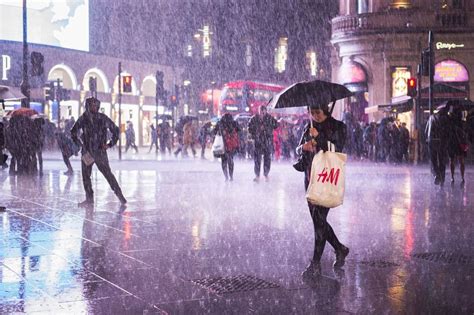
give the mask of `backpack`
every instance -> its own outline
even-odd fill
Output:
[[[226,130],[224,130],[223,135],[225,150],[228,152],[232,152],[236,151],[239,147],[239,138],[238,134],[234,128],[232,131]]]

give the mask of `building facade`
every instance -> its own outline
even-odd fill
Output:
[[[173,91],[175,85],[181,85],[183,68],[179,66],[156,62],[163,59],[148,58],[139,52],[152,47],[152,42],[142,43],[141,47],[130,47],[132,34],[108,33],[111,16],[106,14],[106,2],[97,0],[84,0],[71,3],[27,2],[28,22],[28,56],[26,63],[29,69],[30,97],[30,106],[43,114],[52,121],[61,123],[70,118],[77,118],[84,110],[84,100],[92,94],[89,90],[89,78],[96,78],[97,96],[101,101],[101,111],[110,117],[119,125],[119,89],[118,63],[122,64],[122,76],[131,75],[131,93],[122,91],[121,106],[121,131],[125,130],[126,122],[132,122],[135,131],[137,144],[146,145],[151,142],[150,125],[155,124],[157,115],[168,114],[180,115],[179,109],[168,108],[161,100],[157,105],[155,96],[157,80],[156,75],[157,71],[163,72],[164,90]],[[0,34],[0,85],[20,87],[23,75],[22,12],[22,3],[9,2],[0,4],[2,15]],[[56,101],[46,100],[44,87],[48,82],[59,82],[69,93],[68,99],[60,101],[59,106]],[[42,67],[45,71],[40,75],[33,75],[31,52],[39,52],[44,60]],[[21,106],[18,101],[6,102],[6,111]],[[118,42],[127,48],[127,55],[115,49]],[[115,2],[108,11],[116,10]],[[139,31],[146,32],[144,25]],[[159,51],[159,45],[155,43],[156,50]],[[65,8],[69,14],[64,16]]]
[[[423,49],[428,48],[428,35],[431,30],[434,35],[435,91],[434,100],[435,106],[450,98],[467,99],[474,99],[474,77],[470,75],[474,65],[474,1],[468,0],[339,0],[339,15],[332,19],[332,33],[331,42],[334,48],[332,59],[332,79],[346,86],[356,94],[350,99],[338,104],[336,115],[342,116],[344,112],[350,111],[356,119],[363,122],[376,121],[392,113],[414,130],[415,126],[413,101],[407,95],[407,79],[417,77],[417,71]],[[428,78],[422,77],[421,87],[422,103],[417,105],[426,110]]]

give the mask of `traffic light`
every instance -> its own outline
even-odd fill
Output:
[[[156,74],[156,95],[155,95],[157,100],[161,99],[165,99],[164,90],[164,73],[161,71],[157,71]]]
[[[31,64],[32,66],[31,71],[31,75],[34,76],[38,76],[42,75],[44,71],[43,64],[44,60],[44,56],[41,53],[37,52],[32,52],[31,55]]]
[[[132,76],[130,75],[126,75],[122,77],[123,81],[123,87],[122,89],[124,93],[131,93],[132,91]]]
[[[45,100],[49,100],[53,101],[55,100],[56,88],[54,82],[49,82],[43,87]]]
[[[409,78],[407,81],[407,95],[412,97],[416,97],[417,93],[417,82],[416,78]]]

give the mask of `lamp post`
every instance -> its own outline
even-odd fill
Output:
[[[25,98],[21,100],[21,106],[28,108],[30,107],[29,100],[30,102],[30,86],[28,78],[28,55],[27,32],[27,13],[26,0],[23,0],[23,51],[22,70],[22,74],[21,91],[25,97]]]

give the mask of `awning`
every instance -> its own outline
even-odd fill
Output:
[[[365,113],[368,114],[381,111],[383,112],[392,113],[399,113],[408,112],[412,110],[413,106],[413,99],[410,97],[401,97],[399,101],[388,104],[372,106],[365,108]]]

